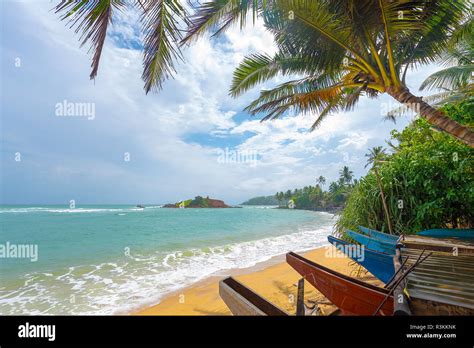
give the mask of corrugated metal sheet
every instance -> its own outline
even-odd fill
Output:
[[[437,238],[421,236],[411,235],[406,235],[401,238],[401,242],[408,248],[413,249],[424,249],[435,250],[445,252],[456,252],[460,254],[470,254],[474,255],[474,241],[468,240],[463,240],[452,238]]]
[[[415,268],[407,277],[407,289],[410,297],[439,302],[474,309],[474,256],[469,254],[462,254],[455,256],[451,253],[441,252],[435,251],[429,257]],[[417,260],[422,250],[418,249],[402,248],[401,252],[403,261],[408,257],[407,268]],[[428,255],[429,251],[425,251],[424,255]]]

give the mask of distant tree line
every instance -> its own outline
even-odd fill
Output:
[[[305,209],[311,210],[330,211],[342,209],[351,191],[357,183],[357,179],[353,178],[353,172],[345,165],[339,172],[340,175],[338,180],[330,183],[327,192],[324,188],[327,179],[323,176],[320,176],[316,179],[315,186],[306,186],[300,189],[288,190],[285,192],[279,192],[274,195],[280,207],[284,208]]]
[[[252,198],[240,204],[245,205],[278,205],[279,203],[275,196],[271,195],[272,196],[261,196]]]

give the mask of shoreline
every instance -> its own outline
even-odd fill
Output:
[[[128,313],[132,315],[231,315],[231,313],[219,295],[219,281],[229,276],[234,277],[254,291],[290,314],[294,314],[296,310],[297,282],[302,277],[285,262],[285,254],[282,254],[248,268],[225,270],[219,272],[184,288],[175,291],[164,296],[159,303],[139,308]],[[381,284],[378,280],[340,252],[331,245],[325,245],[300,254],[323,265],[328,266],[337,271],[348,275],[355,276],[360,279],[376,285]],[[331,304],[325,304],[328,300],[306,281],[305,286],[305,304],[314,306],[314,301],[319,302],[320,315],[327,315],[336,308]],[[331,254],[335,257],[326,257],[327,248],[332,248]]]

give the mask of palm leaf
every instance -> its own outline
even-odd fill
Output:
[[[235,23],[240,21],[241,28],[246,24],[247,14],[251,9],[255,23],[257,12],[262,10],[266,5],[266,0],[215,0],[206,2],[200,5],[190,19],[190,24],[187,30],[187,33],[181,43],[188,43],[198,38],[207,32],[213,32],[214,36],[218,35]]]
[[[300,57],[288,56],[278,53],[274,57],[264,54],[253,54],[245,58],[234,72],[233,80],[230,91],[231,96],[236,97],[258,84],[271,79],[279,74],[286,75],[296,74],[297,75],[309,75],[315,72],[316,66],[314,68],[310,58],[306,57]]]
[[[468,64],[466,65],[455,66],[448,68],[444,69],[432,74],[424,81],[420,87],[420,90],[429,89],[440,89],[455,90],[463,87],[467,85],[472,79],[472,75],[474,72],[474,64]]]
[[[104,0],[100,1],[96,0],[90,1],[85,0],[79,1],[61,1],[55,8],[55,13],[61,14],[60,20],[66,20],[71,28],[75,27],[75,33],[81,32],[80,40],[82,48],[90,39],[91,45],[89,51],[94,50],[91,66],[92,70],[90,74],[90,79],[94,79],[97,75],[102,51],[106,36],[108,27],[112,20],[114,9],[119,9],[124,6],[124,2],[120,0]]]
[[[160,90],[164,81],[175,73],[175,63],[177,59],[182,59],[182,55],[179,46],[182,36],[180,26],[180,21],[188,24],[188,19],[185,10],[178,0],[156,0],[146,2],[142,17],[143,29],[145,33],[143,66],[144,66],[142,77],[145,83],[144,88],[147,94],[151,90]]]

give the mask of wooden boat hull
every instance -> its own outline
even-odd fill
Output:
[[[396,242],[388,242],[379,240],[371,237],[367,235],[361,234],[347,229],[347,235],[359,243],[363,245],[369,249],[379,252],[384,253],[391,255],[395,255]]]
[[[371,285],[329,269],[294,253],[291,252],[286,255],[286,262],[291,266],[330,301],[340,309],[343,315],[372,315],[388,294],[388,290]],[[393,315],[393,297],[389,296],[387,300],[378,313],[380,315]]]
[[[338,249],[352,259],[365,268],[376,277],[383,282],[386,283],[392,278],[395,272],[394,267],[393,260],[393,256],[385,253],[382,253],[368,249],[364,249],[363,257],[355,257],[354,253],[349,252],[347,246],[354,245],[347,242],[332,236],[328,236],[328,241]]]
[[[456,257],[451,255],[436,253],[433,257],[428,259],[417,267],[407,278],[407,284],[406,289],[410,295],[409,306],[412,314],[422,316],[445,315],[474,315],[474,301],[472,280],[474,276],[470,265],[473,261],[472,257],[465,255]],[[344,315],[372,315],[387,296],[389,290],[371,285],[327,268],[294,253],[290,252],[286,256],[287,262],[330,301],[339,308]],[[389,296],[377,315],[394,315],[394,303],[393,296]],[[420,251],[414,250],[402,250],[402,254],[409,255],[413,263],[417,259]]]
[[[285,316],[289,314],[282,310],[254,292],[233,278],[229,277],[219,282],[219,292],[220,296],[234,315],[243,316]]]

